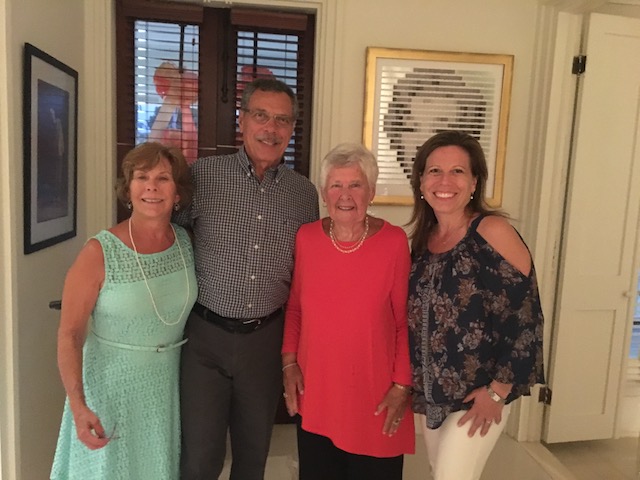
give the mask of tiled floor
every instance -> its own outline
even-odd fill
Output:
[[[640,480],[640,464],[637,457],[640,452],[638,448],[638,440],[634,438],[621,438],[623,439],[576,442],[548,445],[547,448],[570,470],[577,480]]]
[[[481,480],[577,480],[539,444],[528,444],[518,443],[503,434],[489,460]],[[276,425],[273,436],[265,480],[297,480],[297,456],[295,436],[295,427],[291,425]],[[416,449],[416,454],[405,456],[404,480],[431,480],[425,449],[421,436],[417,436]],[[228,480],[229,470],[229,465],[227,460],[221,480]],[[539,464],[536,458],[542,458],[547,465],[546,469]]]
[[[638,443],[638,432],[640,432],[640,363],[634,358],[629,360],[629,371],[625,388],[625,394],[622,398],[619,411],[620,419],[620,432],[624,438],[613,440],[604,440],[564,443],[547,445],[547,449],[572,472],[577,480],[640,480],[640,447]]]
[[[503,434],[489,459],[481,480],[640,480],[638,453],[638,440],[632,438],[587,442],[579,442],[550,445],[546,447],[539,443],[519,443]],[[297,480],[297,453],[295,437],[295,427],[291,425],[275,425],[265,480]],[[432,480],[429,469],[422,437],[417,435],[416,454],[405,456],[404,480]],[[229,480],[229,459],[227,462],[220,480]]]

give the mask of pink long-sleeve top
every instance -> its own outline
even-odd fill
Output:
[[[323,230],[321,220],[301,226],[296,239],[294,276],[286,312],[283,353],[297,353],[297,361],[303,373],[305,390],[298,398],[303,430],[329,437],[337,447],[350,453],[380,457],[390,457],[413,452],[415,438],[413,416],[409,405],[397,433],[390,437],[382,434],[386,411],[375,417],[374,412],[394,382],[404,385],[411,385],[406,306],[410,260],[407,238],[402,229],[385,222],[380,231],[366,240],[360,249],[350,254],[339,253]]]

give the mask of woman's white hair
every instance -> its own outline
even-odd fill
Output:
[[[362,145],[355,143],[342,143],[333,148],[324,158],[321,163],[320,172],[320,188],[324,190],[330,171],[334,168],[347,167],[356,165],[359,166],[366,177],[370,188],[374,190],[378,175],[378,168],[376,159],[372,152]]]

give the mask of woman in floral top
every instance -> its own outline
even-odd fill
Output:
[[[501,212],[489,210],[484,201],[487,168],[482,146],[472,137],[462,132],[444,131],[430,138],[417,152],[411,182],[415,200],[411,223],[412,265],[409,290],[408,315],[414,388],[413,410],[420,415],[434,480],[465,480],[479,479],[487,459],[506,423],[512,401],[529,393],[532,385],[543,382],[542,351],[543,321],[535,273],[530,253],[519,235]]]

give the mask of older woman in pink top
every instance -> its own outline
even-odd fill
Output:
[[[408,402],[411,384],[406,306],[410,260],[407,238],[402,229],[367,214],[367,208],[374,196],[378,169],[374,155],[359,144],[343,144],[333,149],[322,162],[320,190],[330,216],[301,227],[296,238],[294,276],[286,313],[282,361],[286,404],[290,415],[299,414],[298,441],[301,480],[328,479],[376,479],[393,480],[402,478],[403,454],[414,452],[414,422]]]

